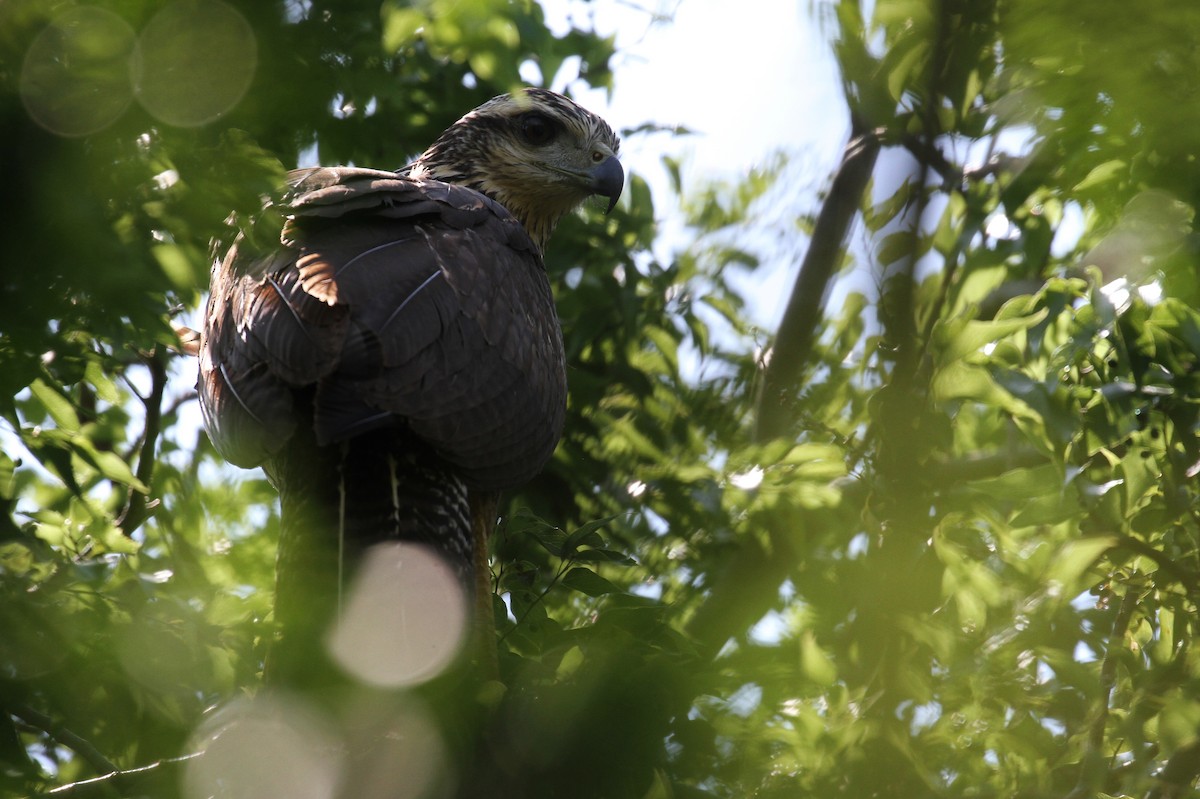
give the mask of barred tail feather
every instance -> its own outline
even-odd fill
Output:
[[[309,437],[295,436],[284,455],[269,465],[268,473],[281,494],[281,522],[275,602],[276,639],[268,655],[267,681],[292,687],[317,686],[329,669],[322,643],[341,606],[343,593],[367,548],[386,541],[402,541],[423,544],[442,557],[457,575],[465,592],[471,593],[473,547],[468,490],[462,479],[427,448],[395,431],[382,432],[321,448]]]
[[[472,545],[467,487],[456,473],[425,448],[418,445],[397,446],[385,434],[355,439],[340,446],[343,453],[339,463],[339,486],[344,498],[345,511],[340,526],[346,552],[357,553],[380,541],[406,541],[427,545],[452,565],[465,584],[471,576]]]

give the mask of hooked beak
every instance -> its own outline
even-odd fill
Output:
[[[624,174],[621,164],[615,156],[609,156],[590,171],[591,182],[590,187],[593,194],[599,195],[609,198],[609,203],[605,211],[606,215],[613,210],[622,192],[624,183]]]

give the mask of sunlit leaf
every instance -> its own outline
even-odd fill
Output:
[[[820,647],[810,632],[806,632],[800,639],[800,662],[801,670],[808,679],[819,685],[827,686],[833,684],[837,678],[837,667],[829,654]]]
[[[1082,192],[1094,189],[1117,178],[1128,169],[1128,165],[1124,160],[1115,159],[1096,166],[1078,183],[1073,187],[1075,192]]]
[[[80,437],[71,440],[71,446],[74,452],[106,478],[130,487],[143,493],[147,493],[150,489],[135,476],[129,464],[114,452],[97,450],[93,444],[84,438]]]
[[[61,429],[69,431],[79,430],[80,422],[73,403],[60,391],[52,387],[42,380],[38,379],[30,384],[29,388],[33,395],[42,405],[47,413]]]
[[[939,345],[938,354],[946,361],[977,353],[987,345],[1021,330],[1025,330],[1042,322],[1049,315],[1047,308],[1027,317],[1007,318],[993,321],[957,320],[953,323],[940,325],[934,330],[934,340]]]
[[[1114,546],[1116,539],[1111,536],[1098,536],[1069,542],[1062,547],[1057,554],[1047,575],[1047,579],[1069,588],[1076,586],[1077,582],[1086,570],[1090,568],[1102,554]]]

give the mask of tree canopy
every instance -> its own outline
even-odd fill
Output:
[[[854,129],[841,164],[832,166],[816,215],[794,221],[804,254],[779,328],[764,332],[750,325],[751,285],[775,245],[746,231],[777,199],[789,152],[735,183],[684,185],[671,158],[672,194],[657,197],[636,173],[612,215],[590,207],[562,224],[547,252],[569,359],[570,402],[564,438],[548,470],[506,502],[493,546],[500,682],[477,684],[457,669],[405,692],[365,687],[338,710],[258,691],[269,632],[277,499],[263,476],[226,467],[197,426],[193,363],[174,328],[192,323],[206,287],[211,254],[300,161],[398,168],[466,110],[521,83],[612,87],[613,42],[579,19],[553,32],[533,0],[309,1],[193,0],[7,1],[0,6],[0,108],[6,241],[0,296],[0,787],[17,796],[698,797],[1178,797],[1192,794],[1200,769],[1200,655],[1191,651],[1200,587],[1200,297],[1195,220],[1200,174],[1194,143],[1200,7],[1163,0],[1079,4],[1058,0],[831,0],[811,8],[833,47]],[[655,220],[682,212],[691,239],[663,258]],[[657,130],[656,120],[613,120],[629,141]],[[740,91],[785,91],[803,76],[777,75]]]

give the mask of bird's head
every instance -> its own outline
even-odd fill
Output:
[[[619,140],[607,122],[558,93],[530,87],[514,94],[498,96],[465,115],[440,136],[408,170],[411,178],[430,178],[475,189],[500,203],[521,222],[541,249],[559,220],[593,194],[607,197],[610,211],[623,191],[624,173],[617,158]]]

